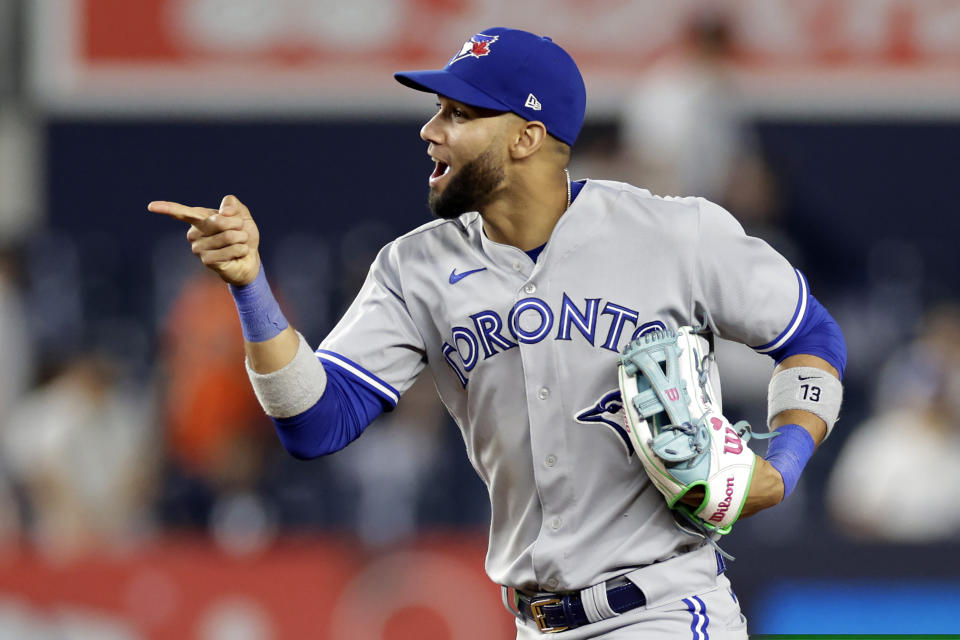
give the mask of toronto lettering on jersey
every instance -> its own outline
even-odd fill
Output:
[[[653,328],[664,328],[663,322],[658,321],[639,324],[639,312],[631,308],[598,298],[584,298],[580,307],[567,294],[563,292],[558,313],[545,301],[536,297],[523,298],[512,307],[505,318],[494,310],[484,310],[471,315],[464,326],[452,326],[450,341],[442,343],[443,356],[465,389],[468,385],[470,373],[480,362],[521,344],[534,344],[550,338],[561,341],[571,341],[576,336],[596,347],[619,353],[625,326],[634,327],[628,340],[633,340]]]

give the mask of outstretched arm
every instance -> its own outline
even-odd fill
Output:
[[[218,209],[188,206],[173,202],[157,201],[149,203],[148,210],[191,224],[186,236],[195,255],[228,284],[237,306],[244,337],[248,374],[262,408],[272,418],[281,441],[289,452],[298,458],[312,458],[338,450],[360,435],[363,430],[384,408],[377,396],[338,370],[327,371],[303,337],[289,325],[268,285],[258,251],[260,236],[249,209],[233,196],[225,196]]]
[[[219,209],[196,207],[165,201],[154,201],[148,204],[148,210],[171,217],[191,225],[186,235],[193,252],[209,268],[218,274],[230,286],[240,308],[243,299],[248,305],[248,317],[244,318],[244,308],[239,309],[244,326],[245,348],[249,365],[256,373],[265,374],[275,372],[290,363],[298,351],[299,336],[283,317],[264,277],[258,248],[260,239],[259,231],[248,208],[233,195],[224,196]],[[247,325],[257,325],[265,322],[273,324],[273,328]]]

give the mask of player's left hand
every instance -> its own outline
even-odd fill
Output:
[[[234,196],[226,195],[218,208],[192,207],[175,202],[153,201],[148,204],[149,211],[166,215],[191,225],[186,235],[193,251],[207,267],[216,272],[224,281],[237,286],[248,284],[256,278],[260,269],[260,259],[258,251],[260,237],[258,229],[247,207]]]

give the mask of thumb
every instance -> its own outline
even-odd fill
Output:
[[[222,200],[218,212],[220,215],[231,216],[238,214],[240,211],[240,202],[234,195],[226,195]]]

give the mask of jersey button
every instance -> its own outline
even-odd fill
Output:
[[[551,522],[551,528],[554,530],[559,530],[562,526],[563,523],[561,518],[559,517],[555,517]]]
[[[519,272],[522,268],[522,264],[520,262],[516,262],[513,264],[513,268],[514,270]]]
[[[552,467],[556,464],[557,460],[556,456],[552,454],[546,456],[545,461],[545,465],[548,467]]]
[[[559,585],[559,581],[555,578],[551,578],[546,581],[545,586],[549,589],[553,590],[557,589]]]
[[[534,283],[529,283],[525,285],[523,289],[525,293],[529,294],[533,294],[536,290],[536,287]]]
[[[539,399],[544,400],[545,400],[549,397],[550,393],[549,389],[545,387],[544,387],[539,390],[537,395]]]

